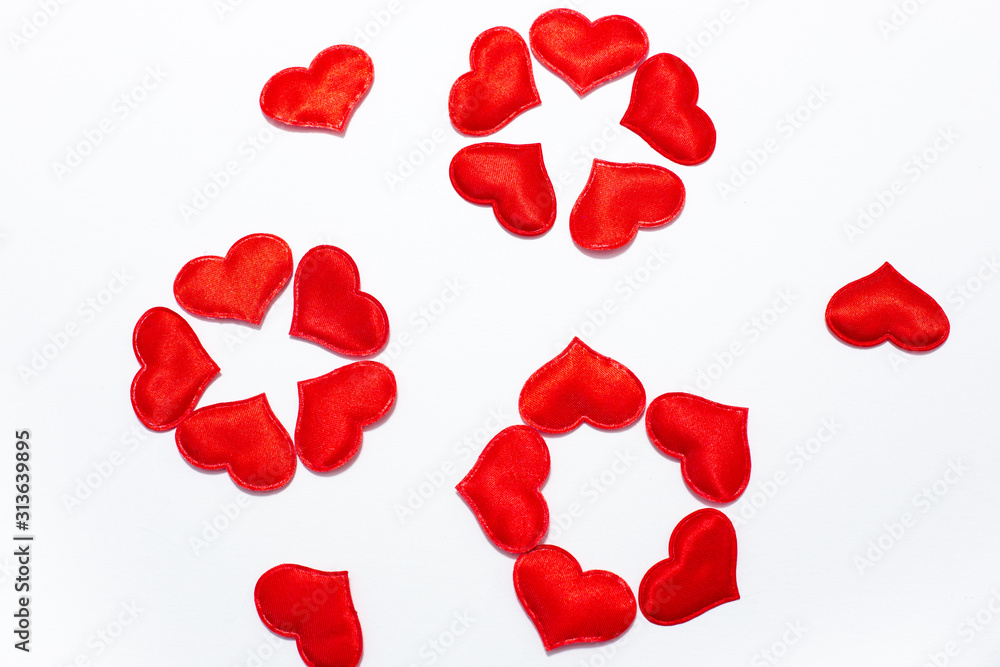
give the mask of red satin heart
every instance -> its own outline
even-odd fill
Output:
[[[905,278],[887,262],[875,272],[843,287],[831,298],[826,311],[826,321],[831,332],[844,342],[859,347],[872,347],[888,341],[902,349],[914,352],[923,352],[933,350],[945,342],[950,332],[950,323],[941,306],[930,296]]]
[[[304,255],[296,271],[294,291],[295,303],[290,335],[312,341],[338,353],[351,356],[367,356],[380,350],[388,340],[389,325],[386,313],[380,302],[370,295],[360,291],[360,279],[357,265],[347,253],[335,246],[317,246]]]
[[[646,430],[654,446],[664,454],[680,460],[682,474],[689,487],[700,496],[712,502],[729,503],[737,499],[744,491],[749,481],[751,464],[747,433],[748,409],[724,405],[687,393],[667,393],[651,401],[646,414]]]
[[[348,572],[325,572],[298,565],[284,564],[268,570],[258,580],[254,593],[256,609],[263,623],[273,632],[281,636],[294,639],[301,657],[308,667],[355,667],[360,663],[363,648],[362,629],[352,600]]]
[[[492,206],[495,217],[506,230],[522,236],[535,236],[545,233],[554,225],[556,214],[556,202],[555,193],[545,167],[540,144],[517,145],[493,143],[480,143],[463,148],[453,158],[450,167],[450,176],[453,187],[460,196],[472,203]]]
[[[290,482],[294,474],[296,463],[294,447],[290,436],[274,414],[264,394],[241,401],[217,404],[198,409],[180,423],[175,433],[176,443],[183,457],[194,466],[208,470],[226,469],[235,483],[244,488],[255,491],[266,491],[281,488]]]
[[[550,472],[550,454],[544,439],[532,428],[521,425],[507,428],[495,436],[486,446],[473,468],[456,487],[479,521],[486,535],[500,548],[512,553],[522,553],[532,550],[545,537],[549,523],[548,506],[540,491]]]
[[[457,130],[468,135],[479,136],[491,134],[511,122],[516,116],[541,103],[533,78],[531,60],[527,45],[517,32],[507,27],[495,27],[482,32],[473,43],[470,53],[471,71],[458,78],[451,88],[449,99],[449,113],[452,123]]]
[[[291,251],[283,240],[270,234],[253,234],[238,240],[224,257],[206,256],[193,259],[182,267],[174,282],[174,295],[179,305],[190,313],[204,317],[241,320],[257,325],[261,323],[269,305],[291,278],[293,267]]]
[[[374,70],[371,58],[361,49],[348,45],[337,45],[320,52],[307,68],[294,67],[283,70],[271,77],[263,88],[260,97],[260,105],[264,114],[273,120],[292,126],[333,130],[339,133],[344,131],[355,108],[372,85]]]
[[[145,312],[137,323],[133,335],[133,348],[140,367],[131,384],[131,403],[138,418],[149,430],[164,431],[172,429],[193,410],[205,389],[220,369],[204,349],[191,327],[180,315],[166,308],[156,307]]]
[[[388,413],[396,398],[396,382],[392,371],[381,363],[370,361],[363,361],[347,365],[323,376],[298,382],[299,410],[295,433],[295,448],[304,465],[311,470],[318,472],[328,472],[345,464],[356,455],[362,444],[363,428],[378,421]]]
[[[643,28],[632,19],[622,16],[606,16],[591,23],[583,14],[570,9],[554,9],[543,14],[530,26],[529,37],[532,51],[542,64],[564,79],[581,96],[603,83],[623,75],[638,65],[645,58],[649,48],[648,36]]]
[[[609,641],[623,634],[633,623],[636,613],[635,596],[626,582],[613,573],[600,570],[583,571],[578,562],[571,554],[558,547],[545,545],[519,556],[515,563],[513,576],[515,589],[519,600],[536,627],[547,651],[566,645],[576,643]]]
[[[646,164],[621,164],[594,159],[589,180],[570,214],[570,229],[572,237],[579,246],[592,250],[609,250],[622,247],[634,239],[640,227],[649,228],[665,225],[678,216],[684,206],[685,190],[683,183],[673,172],[658,166]]]
[[[645,61],[637,70],[634,80],[630,105],[620,124],[636,133],[658,152],[678,164],[695,165],[706,161],[714,151],[716,143],[716,129],[708,114],[698,107],[699,88],[694,72],[679,58],[669,54],[658,54]]]
[[[639,588],[639,608],[648,620],[659,625],[676,625],[690,620],[721,604],[739,599],[736,576],[737,545],[735,531],[731,522],[724,514],[714,509],[702,509],[684,518],[673,531],[669,544],[670,557],[654,565],[643,578]]]
[[[610,358],[597,353],[579,339],[575,337],[567,348],[533,374],[523,386],[519,399],[519,410],[524,422],[541,431],[551,433],[569,432],[585,422],[597,428],[611,430],[625,427],[640,418],[645,406],[645,392],[639,379],[625,366]]]

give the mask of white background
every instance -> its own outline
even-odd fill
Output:
[[[998,5],[989,1],[909,2],[899,29],[884,35],[895,1],[581,2],[588,17],[625,13],[648,29],[652,53],[673,51],[692,65],[720,137],[716,154],[699,168],[671,166],[688,186],[687,209],[669,228],[642,232],[628,250],[607,258],[591,258],[572,245],[566,221],[593,157],[670,165],[635,135],[611,132],[628,104],[631,75],[579,99],[565,83],[535,63],[542,103],[493,137],[500,142],[541,142],[554,181],[565,172],[556,227],[530,241],[504,233],[489,211],[460,200],[447,181],[448,160],[470,140],[450,129],[445,100],[478,32],[500,24],[526,32],[548,3],[421,1],[351,3],[245,0],[222,12],[211,0],[66,2],[42,22],[37,0],[4,3],[0,277],[3,287],[2,482],[12,486],[14,429],[31,428],[34,457],[33,653],[13,651],[11,557],[3,547],[0,663],[15,665],[254,665],[300,665],[293,643],[270,635],[255,613],[251,592],[260,573],[283,561],[349,573],[365,636],[364,665],[762,665],[772,644],[787,665],[922,665],[954,641],[952,665],[987,666],[1000,654],[1000,622],[986,606],[1000,586],[1000,475],[997,317],[1000,289],[988,266],[998,250]],[[749,409],[754,476],[745,498],[724,511],[755,516],[738,522],[740,599],[673,629],[638,621],[617,644],[546,652],[511,588],[512,559],[493,548],[453,489],[492,433],[517,421],[516,398],[526,377],[582,331],[586,342],[636,371],[650,396],[694,386],[700,370],[715,374],[697,393]],[[360,266],[363,287],[383,301],[395,338],[409,332],[411,344],[382,357],[398,376],[400,400],[388,421],[366,434],[360,457],[340,474],[317,476],[300,467],[291,485],[275,495],[246,496],[224,475],[199,472],[180,458],[171,435],[142,430],[129,405],[133,323],[152,305],[171,306],[175,272],[193,256],[219,254],[249,232],[274,232],[289,241],[296,258],[320,242],[344,247]],[[678,465],[650,447],[641,424],[613,435],[586,428],[550,442],[554,470],[545,490],[554,517],[580,502],[584,514],[552,541],[570,550],[585,568],[612,569],[636,588],[646,569],[663,558],[672,527],[703,504],[684,487]],[[239,399],[264,391],[287,428],[295,425],[295,381],[326,373],[346,361],[288,335],[291,290],[282,293],[259,332],[197,319],[191,323],[223,371],[200,404]],[[953,322],[950,341],[928,355],[848,348],[827,332],[822,313],[831,294],[887,261],[941,302]],[[380,11],[384,21],[365,46],[375,61],[375,84],[342,136],[276,130],[260,114],[257,97],[268,77],[337,43],[352,43]],[[844,230],[897,179],[904,191],[860,237]],[[727,199],[718,188],[772,137],[779,149]],[[55,167],[107,117],[114,129],[62,180]],[[199,214],[185,222],[180,212],[232,160],[240,169]],[[620,451],[636,459],[594,503],[584,494],[587,481],[609,471]],[[445,482],[402,524],[394,507],[443,469]],[[25,381],[18,371],[72,323],[79,332]],[[968,469],[925,512],[914,497],[943,478],[952,461]],[[166,74],[124,118],[120,98],[141,84],[148,67]],[[196,554],[194,539],[239,500],[241,514]],[[826,421],[838,430],[807,462],[795,455]],[[459,297],[429,324],[419,310],[432,308],[451,280],[460,286]],[[131,603],[142,611],[109,645],[99,638]],[[862,572],[857,563],[881,536],[888,553]],[[723,370],[709,366],[737,341],[745,351]],[[112,457],[121,463],[92,489],[86,479]],[[899,538],[883,535],[905,512],[916,520]],[[768,308],[787,289],[794,304],[774,320]],[[412,173],[391,191],[385,175],[415,162]],[[448,636],[455,613],[474,619],[459,637]],[[958,139],[935,156],[934,137],[949,129]],[[912,159],[929,148],[935,164],[914,173]],[[789,622],[806,629],[793,645],[781,645]],[[758,494],[779,472],[788,479],[771,497]],[[117,270],[129,278],[118,294],[104,293]],[[658,271],[642,268],[661,249],[671,257]],[[615,313],[586,326],[607,299]],[[806,119],[792,132],[782,120],[797,112]],[[751,337],[755,318],[771,322]],[[962,625],[979,611],[983,626]],[[32,34],[15,48],[9,36]],[[98,314],[86,300],[104,299]]]

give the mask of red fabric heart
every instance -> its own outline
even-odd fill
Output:
[[[558,547],[545,545],[518,557],[515,563],[513,575],[515,589],[519,600],[536,627],[547,651],[566,645],[576,643],[609,641],[623,634],[633,623],[636,613],[635,596],[626,582],[613,573],[600,570],[583,571],[578,562],[571,554]]]
[[[254,593],[256,609],[263,623],[273,632],[281,636],[294,639],[303,661],[310,667],[356,667],[361,661],[363,645],[361,625],[352,600],[348,572],[325,572],[298,565],[284,564],[268,570],[258,580]]]
[[[606,16],[591,23],[583,14],[570,9],[554,9],[543,14],[530,26],[529,37],[532,51],[542,64],[567,81],[580,96],[584,95],[596,86],[620,76],[637,66],[645,58],[649,48],[648,36],[643,28],[632,19],[622,16]]]
[[[721,604],[739,599],[736,576],[737,545],[735,531],[731,522],[724,514],[714,509],[702,509],[684,518],[673,531],[669,544],[669,558],[656,564],[646,573],[639,587],[639,608],[648,620],[659,625],[676,625],[690,620]]]
[[[694,72],[679,58],[669,54],[658,54],[645,61],[637,70],[634,80],[630,105],[620,124],[636,133],[658,152],[674,162],[684,165],[695,165],[706,161],[714,151],[716,143],[716,129],[708,114],[698,107],[699,88]]]
[[[578,338],[574,338],[567,348],[533,374],[523,386],[519,399],[519,410],[524,422],[541,431],[551,433],[563,433],[571,431],[584,422],[598,428],[610,430],[625,427],[640,418],[645,406],[645,392],[639,379],[622,364],[593,350]]]
[[[257,325],[261,323],[269,305],[291,278],[293,267],[291,251],[283,240],[270,234],[253,234],[238,240],[227,253],[225,257],[207,256],[196,258],[183,266],[174,281],[174,295],[179,305],[190,313],[203,317],[241,320]]]
[[[495,27],[482,32],[473,43],[470,53],[471,71],[458,78],[451,88],[449,99],[449,112],[452,123],[457,130],[468,135],[479,136],[491,134],[508,124],[521,113],[541,103],[533,78],[531,60],[527,45],[517,32],[507,27]]]
[[[646,414],[646,430],[654,446],[664,454],[680,460],[682,475],[692,491],[712,502],[730,504],[742,494],[749,482],[751,463],[747,434],[748,409],[728,406],[686,393],[667,393],[651,401]]]
[[[372,85],[374,70],[371,58],[361,49],[348,45],[337,45],[320,52],[307,68],[294,67],[283,70],[271,77],[263,88],[260,97],[260,105],[264,114],[275,121],[292,126],[333,130],[339,133],[344,131],[355,108]]]
[[[826,321],[831,332],[844,342],[859,347],[872,347],[888,341],[902,349],[914,352],[930,351],[942,345],[950,334],[950,324],[946,314],[935,300],[900,274],[887,261],[875,272],[843,287],[831,298],[826,311]]]
[[[592,250],[609,250],[622,247],[634,239],[640,227],[649,228],[664,225],[676,218],[684,207],[685,189],[682,182],[673,172],[658,166],[646,164],[623,164],[594,159],[588,182],[570,214],[570,229],[572,237],[579,246]]]
[[[378,421],[388,413],[396,398],[396,382],[392,371],[381,363],[370,361],[363,361],[347,365],[323,376],[298,382],[299,410],[295,433],[295,448],[304,465],[315,472],[328,472],[345,464],[356,455],[361,445],[364,428]]]
[[[450,176],[453,187],[460,196],[472,203],[492,206],[495,217],[506,230],[522,236],[535,236],[545,233],[554,225],[556,214],[556,200],[554,190],[545,167],[540,144],[517,145],[494,143],[480,143],[461,149],[453,158],[450,167]]]
[[[345,251],[333,246],[317,246],[306,253],[300,262],[295,275],[293,320],[290,335],[312,341],[338,353],[351,356],[367,356],[380,350],[388,340],[389,325],[386,313],[380,302],[370,295],[360,291],[360,279],[357,265]]]
[[[182,456],[194,466],[208,470],[226,469],[236,484],[252,491],[266,491],[281,488],[290,482],[294,474],[296,463],[294,447],[290,436],[274,414],[264,394],[241,401],[217,404],[198,409],[182,421],[175,433],[175,439]]]
[[[532,550],[545,537],[549,523],[548,506],[540,491],[550,472],[550,454],[544,439],[532,428],[521,425],[507,428],[495,436],[487,445],[472,469],[456,488],[476,516],[487,536],[500,548],[512,553],[522,553]]]
[[[205,389],[220,369],[204,349],[191,327],[180,315],[164,307],[155,307],[144,313],[137,323],[133,335],[133,348],[140,367],[131,384],[131,403],[138,418],[149,430],[164,431],[172,429],[193,410]]]

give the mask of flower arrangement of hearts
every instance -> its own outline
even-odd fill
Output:
[[[533,78],[531,54],[545,67],[566,81],[582,97],[601,84],[635,71],[630,104],[620,122],[666,158],[680,165],[697,165],[709,159],[716,145],[716,130],[708,114],[698,106],[699,87],[694,73],[679,57],[663,53],[647,58],[649,43],[645,30],[631,18],[615,15],[592,21],[572,9],[554,9],[539,16],[529,30],[530,49],[518,32],[505,26],[488,29],[476,38],[470,50],[470,71],[456,79],[447,102],[452,125],[462,134],[484,137],[500,130],[524,112],[542,103]],[[635,238],[639,229],[661,227],[673,221],[682,211],[687,193],[679,176],[659,165],[633,163],[627,164],[595,159],[586,185],[570,213],[569,226],[574,243],[587,250],[607,251],[623,247]],[[491,206],[497,220],[508,232],[528,238],[549,232],[556,220],[556,195],[544,163],[541,144],[476,143],[459,150],[450,164],[450,179],[459,196],[472,203]]]
[[[549,510],[541,490],[550,473],[550,454],[543,434],[565,434],[585,423],[602,430],[622,429],[646,415],[646,430],[654,447],[667,456],[679,460],[683,478],[692,492],[713,503],[732,503],[743,493],[749,480],[751,465],[747,431],[748,411],[684,393],[666,393],[647,405],[643,383],[626,367],[574,338],[568,347],[527,379],[519,396],[518,409],[525,424],[505,428],[488,443],[473,467],[455,488],[474,514],[488,539],[504,551],[518,555],[513,567],[514,587],[518,598],[549,651],[565,645],[613,640],[631,627],[637,612],[636,595],[621,577],[603,570],[583,571],[576,558],[558,546],[542,544],[549,526]],[[638,587],[638,609],[651,623],[668,626],[686,622],[721,604],[739,598],[736,577],[736,531],[726,515],[715,509],[702,509],[682,519],[669,538],[668,557],[650,568]]]

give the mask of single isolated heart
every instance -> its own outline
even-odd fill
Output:
[[[450,178],[454,188],[462,198],[472,203],[492,206],[495,217],[503,227],[512,233],[523,236],[535,236],[545,233],[553,226],[556,216],[556,196],[545,167],[540,144],[517,145],[494,143],[480,143],[463,148],[453,157],[450,167]]]
[[[270,234],[253,234],[240,239],[230,248],[225,257],[207,256],[197,258],[184,265],[176,277],[173,290],[178,304],[188,312],[202,317],[239,320],[259,325],[272,301],[282,290],[291,278],[293,267],[291,250],[283,240]]]
[[[255,587],[254,598],[257,611],[264,624],[274,633],[295,640],[301,657],[308,667],[357,667],[362,657],[363,643],[361,625],[353,603],[347,572],[326,572],[291,564],[283,564],[269,570],[260,577]]]
[[[639,588],[639,607],[645,617],[653,623],[660,625],[676,625],[690,620],[721,604],[739,599],[736,577],[737,545],[735,531],[731,522],[724,514],[714,509],[704,509],[693,513],[683,519],[672,532],[669,544],[669,558],[654,565],[643,578]]]
[[[545,537],[549,523],[548,506],[540,491],[550,472],[550,454],[544,439],[531,427],[519,425],[504,429],[488,443],[473,468],[457,486],[458,492],[472,510],[489,539],[500,548],[511,553],[522,553],[532,550]]]
[[[299,127],[331,130],[340,133],[344,131],[354,110],[372,85],[374,72],[372,60],[362,49],[348,45],[335,45],[319,53],[307,68],[293,67],[280,71],[269,79],[263,88],[260,97],[260,106],[265,116],[284,124]]]
[[[648,36],[643,28],[632,19],[616,15],[604,17],[592,22],[582,14],[570,9],[554,9],[543,14],[530,26],[529,37],[532,51],[542,64],[564,79],[581,96],[603,83],[623,75],[641,63],[649,51]]]

